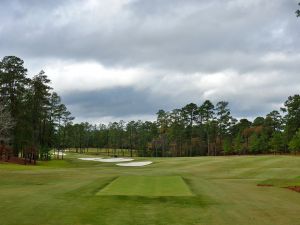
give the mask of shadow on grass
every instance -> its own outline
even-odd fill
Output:
[[[143,196],[135,196],[115,195],[112,195],[108,196],[96,196],[94,197],[100,200],[108,200],[126,202],[133,202],[136,204],[140,204],[144,205],[151,204],[163,204],[177,206],[190,208],[195,206],[200,207],[207,207],[212,205],[216,205],[217,203],[210,200],[202,196],[161,196],[157,197]]]
[[[103,177],[99,178],[88,184],[80,187],[69,192],[63,194],[65,197],[70,198],[92,197],[93,197],[102,189],[108,185],[113,181],[119,177],[117,176],[113,176],[115,177]]]

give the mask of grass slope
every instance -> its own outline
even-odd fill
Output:
[[[122,176],[119,177],[97,193],[97,195],[108,195],[139,196],[191,196],[193,195],[183,180],[180,176]]]
[[[91,162],[76,160],[83,155],[67,155],[66,161],[54,161],[41,163],[37,166],[30,166],[12,165],[0,163],[0,225],[125,225],[129,224],[144,225],[163,225],[167,224],[182,225],[230,225],[234,224],[239,225],[300,225],[300,194],[281,187],[300,182],[300,157],[286,156],[206,157],[184,158],[164,158],[150,159],[155,163],[146,167],[137,168],[119,167],[111,163]],[[143,182],[150,182],[137,180],[149,177],[183,177],[194,196],[147,196],[147,188],[143,189]],[[133,195],[97,195],[100,189],[104,189],[118,177],[130,177],[132,183],[140,182],[138,191],[143,192],[143,196]],[[275,187],[257,187],[259,183],[274,183]],[[120,184],[117,189],[125,188],[127,184]]]

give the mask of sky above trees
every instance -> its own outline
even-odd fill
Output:
[[[1,58],[6,55],[15,55],[22,58],[31,75],[36,75],[42,68],[52,81],[52,85],[59,94],[78,121],[103,122],[122,119],[152,119],[160,107],[167,110],[181,107],[189,102],[202,103],[206,98],[216,102],[222,100],[229,101],[233,116],[253,118],[279,108],[287,96],[299,93],[300,87],[300,47],[299,43],[300,33],[300,22],[294,14],[298,6],[298,0],[275,0],[271,1],[259,0],[212,0],[208,1],[190,0],[152,0],[109,0],[105,1],[87,0],[48,1],[30,0],[2,0],[0,4],[0,46]]]

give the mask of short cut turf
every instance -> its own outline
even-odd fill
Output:
[[[116,179],[109,184],[98,192],[97,195],[111,195],[132,196],[193,196],[193,194],[182,178],[181,176],[121,176]]]

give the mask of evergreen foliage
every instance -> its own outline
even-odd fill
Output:
[[[1,138],[5,135],[10,137],[13,143],[16,155],[20,155],[26,147],[35,146],[39,149],[40,158],[49,159],[48,151],[52,149],[62,151],[67,148],[74,148],[78,153],[90,148],[107,149],[109,154],[118,154],[119,150],[128,151],[132,156],[134,150],[141,156],[158,156],[156,157],[238,154],[285,153],[289,151],[299,151],[300,147],[300,99],[299,95],[290,96],[279,111],[274,110],[265,116],[256,117],[252,122],[244,118],[237,120],[231,114],[228,101],[219,101],[214,105],[210,100],[206,100],[201,104],[190,103],[181,108],[168,111],[161,109],[157,112],[157,121],[122,121],[105,124],[73,123],[74,118],[61,101],[60,97],[52,88],[48,77],[43,70],[32,78],[28,78],[27,73],[23,60],[14,56],[6,56],[0,62],[0,112]],[[5,129],[3,121],[7,122]]]

